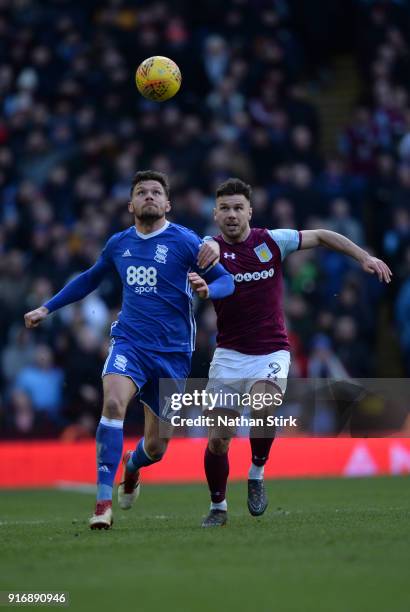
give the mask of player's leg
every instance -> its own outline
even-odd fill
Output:
[[[144,408],[145,421],[144,428],[144,435],[139,441],[135,450],[126,454],[123,459],[124,465],[123,477],[124,491],[121,486],[118,491],[119,506],[124,509],[130,508],[134,500],[138,495],[140,487],[139,481],[141,468],[147,467],[161,460],[166,450],[173,429],[169,422],[167,415],[165,398],[160,390],[160,379],[167,380],[172,389],[175,385],[176,391],[181,391],[185,386],[185,380],[190,370],[190,355],[183,353],[169,353],[164,355],[159,353],[144,354],[144,370],[147,376],[147,382],[142,386],[140,395]],[[134,487],[134,497],[124,495],[125,489]]]
[[[103,381],[104,401],[102,415],[96,434],[97,458],[97,504],[95,513],[90,520],[90,527],[94,529],[109,528],[112,523],[112,494],[114,479],[121,458],[123,443],[123,424],[128,404],[137,390],[136,386],[130,377],[114,374],[104,375]]]
[[[270,452],[275,436],[275,427],[266,426],[261,429],[260,427],[250,429],[251,463],[248,474],[248,492],[247,503],[249,511],[253,516],[259,516],[264,513],[268,505],[268,500],[264,480],[264,467],[268,460]],[[253,396],[258,393],[260,397],[267,393],[278,398],[274,405],[255,412],[252,416],[263,418],[266,422],[267,417],[275,411],[275,405],[281,404],[286,388],[287,377],[290,364],[290,352],[282,350],[266,356],[260,356],[259,360],[254,358],[255,368],[255,378],[265,379],[255,382],[250,391]]]
[[[202,523],[202,527],[213,527],[226,525],[227,519],[227,510],[226,491],[229,472],[229,458],[228,454],[230,442],[230,437],[215,437],[215,432],[211,429],[209,433],[208,443],[205,451],[204,460],[204,467],[211,498],[211,504],[209,513]]]
[[[145,424],[144,427],[144,435],[139,441],[135,450],[130,455],[128,464],[131,471],[136,471],[143,467],[146,467],[160,461],[165,453],[173,429],[164,422],[160,425],[160,420],[151,410],[147,405],[144,405]]]
[[[204,456],[204,468],[210,494],[211,500],[209,513],[202,523],[202,527],[224,526],[227,521],[227,507],[226,492],[229,473],[229,458],[228,454],[231,439],[235,434],[234,428],[213,426],[209,429],[208,442]],[[236,359],[240,354],[229,349],[216,348],[209,370],[209,381],[206,389],[208,393],[223,392],[234,394],[240,391],[242,374],[237,365]],[[232,405],[227,407],[214,409],[209,416],[222,415],[224,414],[229,417],[238,416],[238,413]]]
[[[152,412],[148,406],[144,404],[144,414],[145,418],[144,431],[144,436],[138,441],[135,451],[128,451],[124,454],[123,463],[123,472],[120,485],[118,489],[118,498],[119,504],[122,509],[130,509],[140,493],[140,472],[141,468],[149,466],[161,460],[165,453],[170,438],[172,434],[172,428],[162,421],[160,426],[160,421],[156,414]]]
[[[269,458],[270,451],[275,437],[275,427],[266,425],[267,417],[273,413],[272,407],[252,411],[251,416],[256,419],[261,420],[265,423],[264,427],[260,425],[250,428],[251,463],[248,474],[248,492],[247,503],[249,511],[253,516],[259,516],[264,513],[268,505],[268,501],[264,481],[264,467]],[[262,398],[264,394],[277,395],[282,395],[280,388],[266,381],[261,381],[254,384],[251,390],[252,397]]]

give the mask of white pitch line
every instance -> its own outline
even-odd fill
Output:
[[[73,519],[71,521],[59,518],[53,518],[55,519],[41,520],[20,520],[22,521],[14,520],[6,520],[0,521],[0,527],[14,526],[23,525],[43,525],[53,523],[70,523],[75,525],[82,524],[86,520]],[[161,515],[154,515],[156,516],[148,517],[157,520],[164,520],[172,518],[171,516]],[[123,521],[127,520],[127,517],[121,517],[120,515],[119,520]],[[75,520],[75,523],[72,521]]]
[[[0,527],[2,526],[17,525],[39,525],[60,522],[66,522],[62,519],[58,518],[53,518],[55,519],[41,520],[23,520],[19,521],[13,520],[9,521],[5,520],[6,521],[0,521]]]
[[[156,515],[151,518],[158,519],[167,519],[172,518],[171,516],[163,515]]]

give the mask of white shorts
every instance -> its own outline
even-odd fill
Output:
[[[207,391],[213,390],[218,383],[220,384],[224,381],[229,381],[228,387],[234,387],[237,392],[242,393],[249,393],[256,381],[270,381],[281,390],[282,394],[286,392],[287,380],[290,364],[290,353],[285,350],[281,350],[265,355],[247,355],[231,349],[216,348],[210,367]]]

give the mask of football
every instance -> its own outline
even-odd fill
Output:
[[[181,73],[177,64],[172,60],[166,57],[160,56],[154,56],[144,60],[138,67],[136,73],[136,82],[137,88],[141,95],[150,100],[158,102],[163,102],[173,97],[179,91],[181,84]]]

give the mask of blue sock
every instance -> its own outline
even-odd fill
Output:
[[[149,456],[145,450],[144,443],[144,437],[139,440],[136,449],[132,454],[127,464],[127,469],[132,472],[137,470],[142,467],[148,466],[153,464],[161,459],[154,459]]]
[[[109,419],[102,416],[96,432],[97,456],[97,501],[104,500],[111,500],[114,480],[121,457],[123,445],[123,421],[115,419]]]

